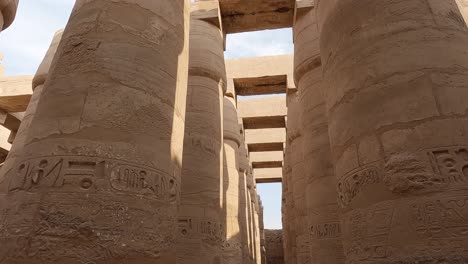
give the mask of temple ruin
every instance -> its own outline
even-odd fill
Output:
[[[0,64],[0,264],[363,264],[468,264],[468,26],[468,1],[457,0],[77,0],[65,29],[58,29],[34,76],[6,76]],[[224,55],[227,34],[292,27],[294,54],[225,60]],[[282,230],[265,230],[263,204],[256,187],[264,183],[282,183]],[[0,30],[11,30],[18,5],[28,5],[27,0],[0,0]]]

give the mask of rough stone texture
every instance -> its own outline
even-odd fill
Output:
[[[19,0],[0,0],[0,31],[4,30],[10,26],[15,18]]]
[[[223,35],[219,28],[214,25],[204,21],[192,19],[190,27],[190,47],[188,88],[185,127],[181,195],[181,205],[179,211],[179,235],[177,257],[177,264],[207,263],[211,264],[222,263],[222,243],[224,239],[225,226],[221,201],[222,197],[221,183],[223,170],[223,130],[222,126],[223,96],[226,86],[226,73],[224,63]]]
[[[77,0],[57,52],[55,62],[50,71],[29,130],[24,149],[13,169],[0,176],[0,222],[3,226],[0,233],[0,258],[4,263],[17,264],[56,263],[60,264],[79,263],[176,264],[175,244],[177,211],[179,196],[188,69],[189,2],[183,0],[157,1],[125,0]]]
[[[310,259],[307,263],[340,264],[345,263],[341,235],[341,229],[339,217],[339,206],[337,202],[338,197],[328,134],[328,125],[322,80],[322,68],[317,66],[320,61],[318,33],[315,9],[298,16],[294,27],[295,61],[296,70],[295,76],[299,93],[299,102],[302,130],[302,137],[304,165],[302,174],[305,178],[306,184],[305,196],[307,217],[305,230],[309,239],[309,255]]]
[[[344,0],[325,1],[321,0],[317,3],[321,32],[321,54],[323,65],[331,144],[342,210],[342,225],[344,247],[348,263],[468,263],[468,222],[467,191],[468,116],[468,86],[468,32],[455,0],[408,0],[404,1]]]
[[[241,137],[238,122],[237,110],[232,98],[224,97],[224,120],[223,124],[224,134],[224,155],[223,188],[223,207],[225,211],[226,235],[226,239],[223,246],[223,264],[235,264],[242,263],[243,259],[243,247],[240,220],[242,216],[240,204],[239,205],[241,196],[240,192],[239,167],[239,149],[241,142]]]
[[[267,264],[283,264],[285,263],[284,259],[283,248],[283,231],[281,230],[265,230],[265,238],[266,242],[265,244]]]
[[[46,80],[59,44],[63,34],[63,30],[56,32],[47,52],[38,69],[33,79],[25,78],[26,79],[21,78],[21,83],[14,85],[8,85],[9,89],[15,90],[26,89],[25,84],[29,84],[28,89],[30,93],[32,87],[33,94],[28,101],[26,110],[20,126],[15,136],[13,143],[3,166],[0,171],[2,174],[12,170],[16,163],[16,158],[23,156],[22,152],[26,142],[32,121],[34,118],[36,111],[44,86]],[[27,93],[25,90],[23,93]]]

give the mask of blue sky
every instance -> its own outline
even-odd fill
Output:
[[[6,71],[5,75],[30,75],[34,74],[48,47],[55,32],[64,27],[67,21],[75,0],[20,0],[17,16],[12,26],[0,33],[0,51],[4,56],[3,65]],[[293,52],[292,34],[290,29],[275,30],[228,35],[225,55],[226,59],[261,56],[288,54]],[[264,216],[266,228],[276,229],[281,227],[281,184],[258,184],[258,190],[262,198],[265,209]]]

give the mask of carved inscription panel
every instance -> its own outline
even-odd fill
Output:
[[[225,240],[225,229],[223,224],[216,221],[210,219],[206,219],[189,217],[180,217],[178,221],[178,225],[179,231],[182,237],[198,239],[206,239],[210,240],[214,242],[221,243]]]
[[[18,165],[16,169],[9,172],[10,183],[9,184],[9,192],[20,191],[34,192],[43,188],[54,188],[63,191],[113,191],[131,193],[145,196],[160,200],[175,202],[177,197],[178,187],[179,183],[175,175],[168,175],[156,169],[144,167],[127,163],[119,160],[106,160],[95,157],[71,156],[64,156],[62,157],[46,157],[29,160]]]

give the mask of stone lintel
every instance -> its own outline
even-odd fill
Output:
[[[0,125],[1,125],[11,131],[16,132],[17,132],[21,123],[21,122],[18,118],[7,112],[2,110],[0,110]]]
[[[243,118],[243,122],[245,130],[246,129],[256,129],[277,128],[285,128],[286,126],[285,116],[264,116],[262,117],[249,117]]]
[[[284,128],[270,128],[272,129],[268,129],[246,130],[245,133],[245,139],[247,144],[257,143],[261,143],[276,142],[284,143],[286,138],[286,129]]]
[[[236,33],[272,29],[291,27],[293,22],[295,0],[220,0],[221,9],[223,21],[227,33]]]
[[[24,112],[28,105],[31,98],[32,92],[32,82],[33,76],[2,76],[0,79],[0,108],[8,112]]]
[[[269,56],[226,60],[227,77],[233,79],[237,95],[258,95],[278,93],[286,93],[288,89],[296,89],[294,81],[293,67],[294,67],[293,55],[280,55],[276,56]]]
[[[269,161],[278,162],[282,162],[284,154],[283,151],[272,151],[268,152],[254,152],[250,153],[250,160],[252,163],[256,162],[260,163],[261,162],[271,162]]]
[[[273,96],[269,97],[261,97],[239,98],[238,101],[238,110],[239,118],[269,117],[273,117],[278,116],[284,117],[287,115],[286,96]]]
[[[256,182],[257,183],[269,183],[282,182],[282,168],[254,168],[253,171]]]

